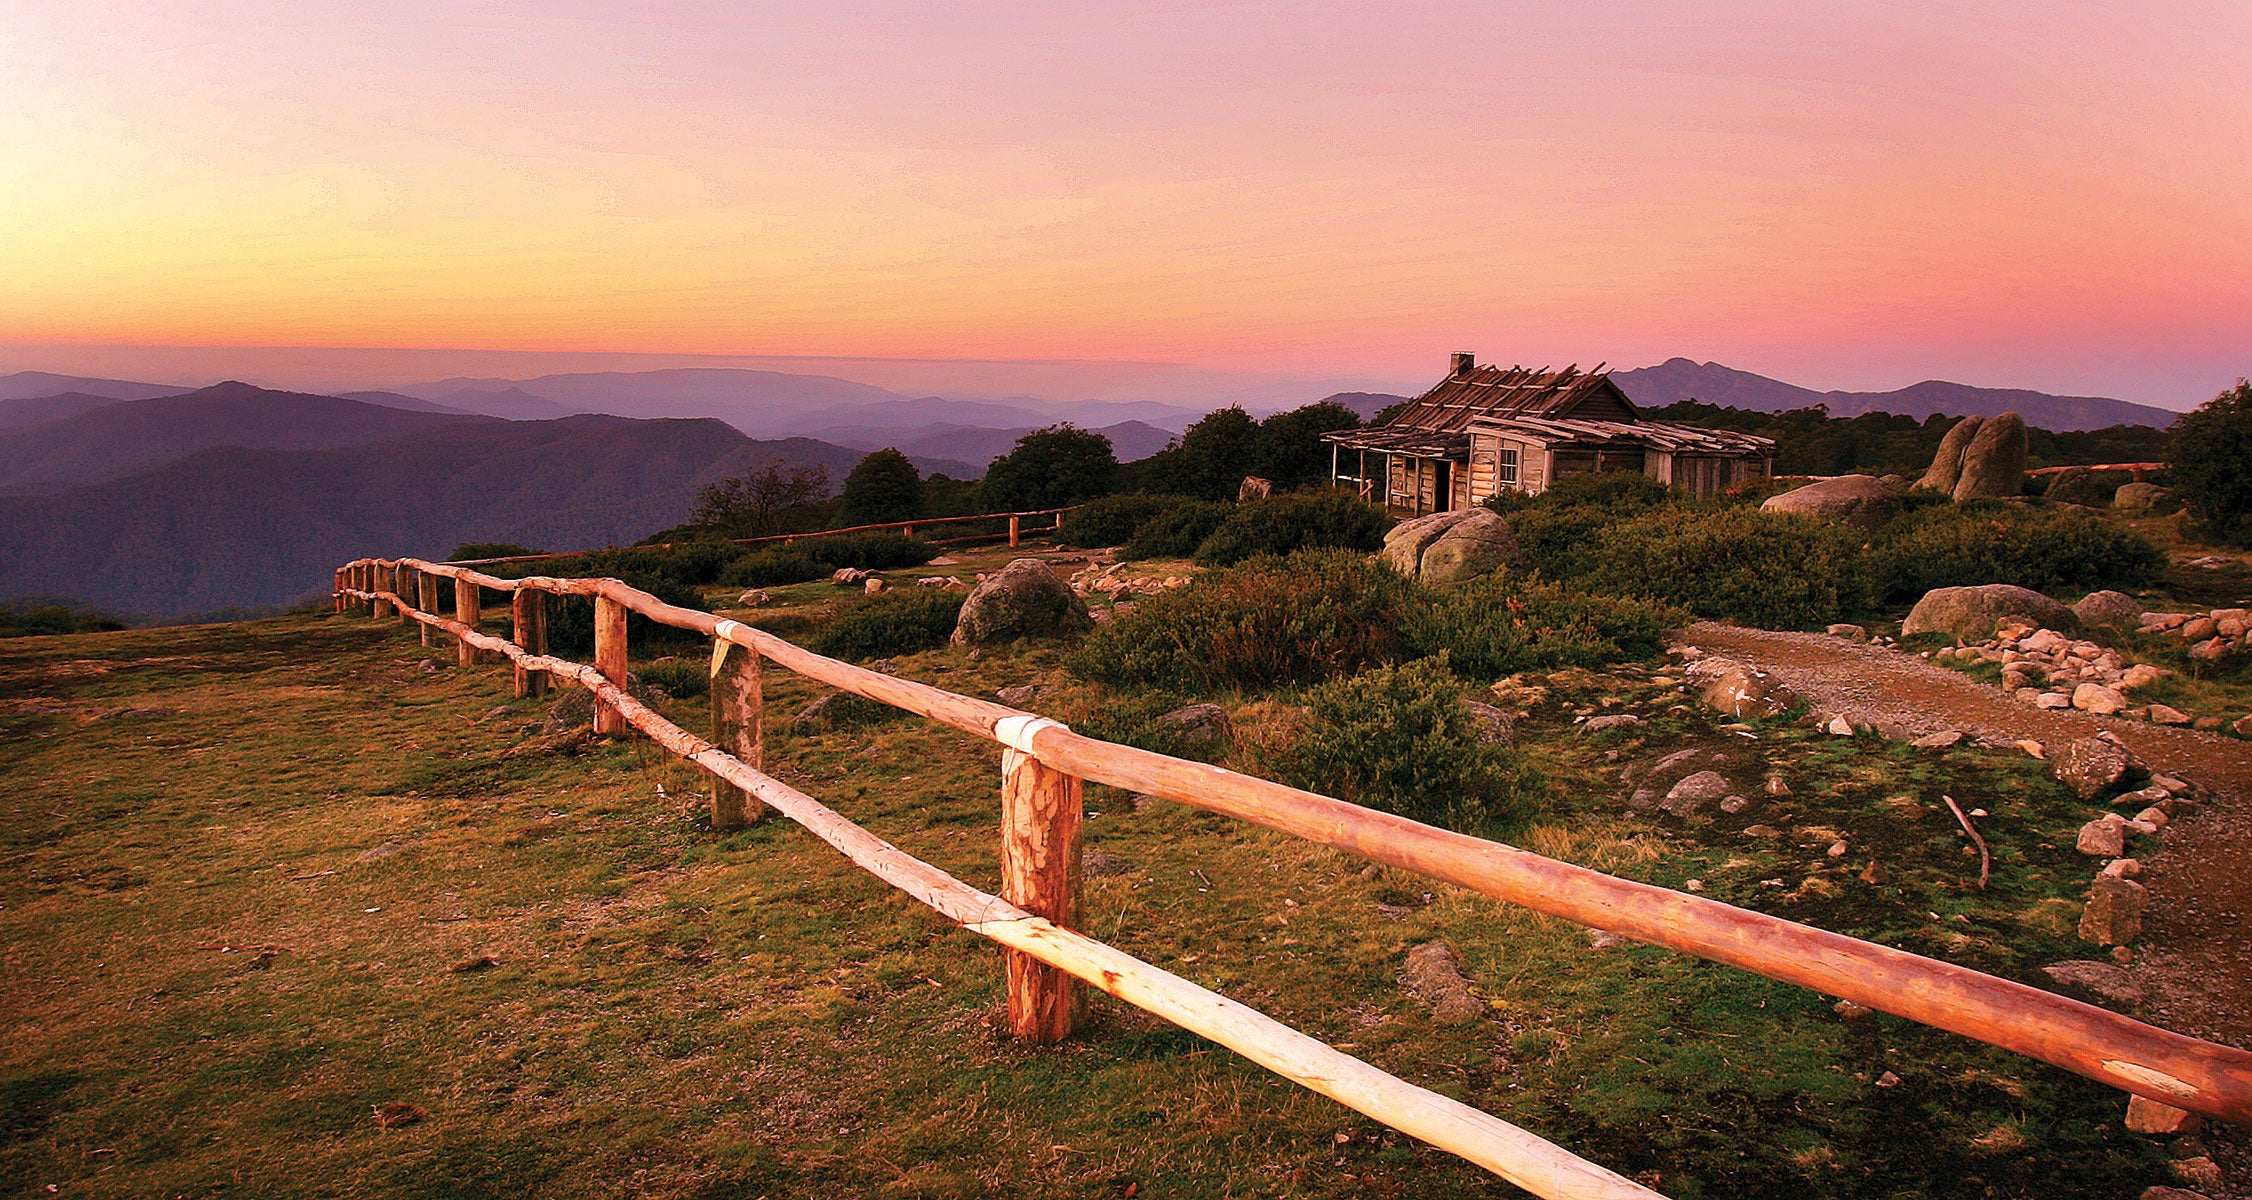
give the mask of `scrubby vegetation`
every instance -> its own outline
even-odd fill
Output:
[[[2175,488],[2205,533],[2236,546],[2252,546],[2252,382],[2240,379],[2236,386],[2177,420],[2167,452]]]
[[[2041,590],[2129,587],[2154,582],[2166,567],[2165,556],[2152,542],[2114,522],[2091,514],[1991,501],[1932,506],[1903,516],[1882,530],[1871,556],[1878,577],[1894,600],[1912,600],[1932,588],[1973,583],[2005,583]]]
[[[1303,549],[1334,548],[1368,551],[1379,549],[1392,522],[1379,508],[1338,490],[1316,490],[1274,496],[1237,505],[1194,550],[1196,560],[1207,565],[1229,565],[1262,555],[1286,555]]]
[[[126,627],[122,622],[67,605],[55,604],[31,606],[15,609],[0,606],[0,638],[122,630]]]
[[[953,632],[963,603],[963,594],[947,590],[914,588],[884,593],[861,600],[815,634],[808,644],[816,653],[856,661],[913,653],[944,645]]]
[[[1318,686],[1307,695],[1308,711],[1304,726],[1283,759],[1290,782],[1364,805],[1460,830],[1501,833],[1513,830],[1531,816],[1544,790],[1542,779],[1506,744],[1484,735],[1469,709],[1463,683],[1449,672],[1444,657],[1395,666],[1381,666]]]
[[[1121,550],[1121,557],[1130,560],[1189,557],[1233,513],[1233,505],[1227,502],[1192,500],[1179,500],[1158,512],[1137,528]]]
[[[1644,411],[1650,419],[1734,430],[1777,440],[1776,472],[1783,475],[1831,475],[1852,473],[1920,475],[1932,460],[1940,439],[1961,418],[1937,414],[1921,418],[1874,411],[1849,418],[1833,417],[1821,407],[1771,413],[1717,406],[1691,400]],[[2029,427],[2029,466],[2166,460],[2167,432],[2153,427],[2124,425],[2084,431],[2053,431]]]
[[[1137,493],[1128,493],[1090,501],[1065,515],[1057,533],[1059,542],[1076,547],[1110,547],[1123,545],[1153,518],[1187,501],[1183,497]]]

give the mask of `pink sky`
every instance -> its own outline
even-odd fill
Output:
[[[1503,361],[1643,364],[1682,353],[1821,387],[1894,387],[1930,376],[2190,406],[2252,370],[2252,110],[2243,70],[2252,6],[2208,4],[927,4],[116,2],[13,0],[0,53],[0,343],[423,347],[698,354],[1165,361],[1228,369],[1428,382],[1452,348]],[[48,364],[0,345],[0,370]]]

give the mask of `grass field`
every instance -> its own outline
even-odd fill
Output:
[[[1497,1196],[1510,1187],[1102,996],[1083,1035],[1060,1049],[1024,1049],[1000,1033],[1000,952],[871,879],[786,822],[715,836],[703,819],[704,777],[633,740],[515,755],[547,705],[511,700],[505,667],[457,668],[394,623],[320,614],[238,624],[0,642],[0,1009],[0,1193],[100,1196]],[[1090,787],[1088,844],[1118,862],[1088,881],[1086,931],[1428,1087],[1480,1106],[1677,1197],[2122,1197],[2164,1179],[2160,1149],[2120,1128],[2121,1095],[2048,1067],[1886,1017],[1847,1021],[1822,996],[1644,946],[1596,947],[1580,928],[1203,813]],[[1655,665],[1555,677],[1518,732],[1558,799],[1521,842],[1538,851],[1939,956],[2016,978],[2085,951],[2070,929],[2090,869],[2069,847],[2087,812],[2023,757],[1714,726]],[[911,717],[816,731],[789,721],[820,689],[770,671],[768,764],[776,774],[914,853],[986,889],[998,888],[995,748]],[[1795,792],[1743,816],[1683,821],[1625,813],[1619,768],[1689,745],[1735,746]],[[1054,646],[946,650],[899,658],[898,672],[972,695],[1027,681],[1060,685],[1034,708],[1071,717],[1103,702],[1062,675]],[[1488,1012],[1482,1020],[1443,1025],[1395,983],[1407,948],[1434,937],[1453,944]],[[1940,794],[1992,811],[1995,883],[1983,893]],[[1634,710],[1652,721],[1634,736],[1572,734],[1574,714]],[[779,589],[778,628],[816,624],[824,588]],[[1228,699],[1245,723],[1289,696]],[[700,727],[702,699],[664,705],[681,725]],[[387,1104],[420,1118],[384,1128]]]

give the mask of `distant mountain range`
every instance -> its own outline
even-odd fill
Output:
[[[1989,416],[2015,410],[2031,425],[2055,431],[2091,430],[2117,425],[2140,425],[2166,429],[2180,414],[2169,410],[2108,398],[2053,395],[2032,390],[1984,388],[1941,381],[1927,381],[1887,392],[1815,391],[1720,365],[1676,357],[1656,366],[1615,372],[1610,376],[1638,406],[1659,407],[1691,398],[1710,404],[1772,413],[1823,405],[1833,417],[1851,417],[1874,411],[1921,418],[1935,412],[1951,416]]]
[[[893,447],[911,456],[958,459],[973,464],[980,473],[995,459],[1008,452],[1021,437],[1033,431],[1031,427],[991,428],[958,424],[936,423],[912,429],[859,426],[837,426],[814,431],[815,438],[865,450]],[[1154,454],[1176,439],[1176,434],[1140,421],[1128,421],[1091,430],[1108,438],[1119,461],[1133,461]]]

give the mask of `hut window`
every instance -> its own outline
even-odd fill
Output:
[[[1520,482],[1520,450],[1505,447],[1498,450],[1496,479],[1499,483],[1513,485]]]

